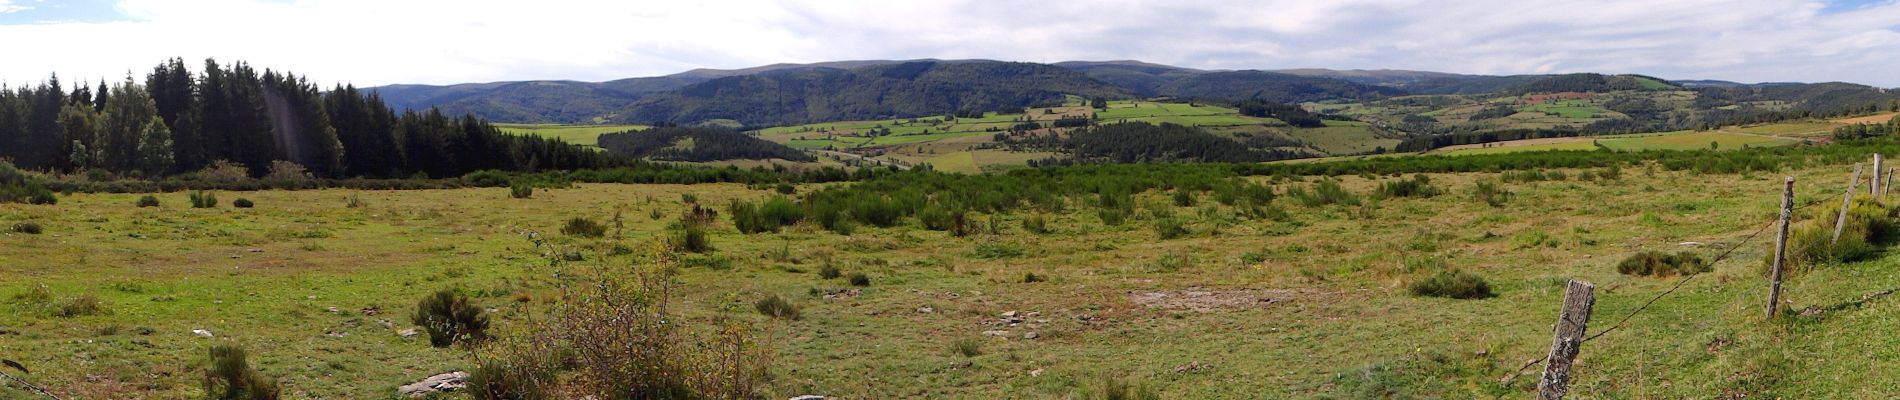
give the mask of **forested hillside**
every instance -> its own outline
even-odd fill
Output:
[[[601,135],[598,140],[599,146],[612,152],[630,157],[666,161],[681,161],[700,162],[742,159],[779,159],[795,161],[815,161],[815,157],[789,147],[730,130],[705,128],[660,127],[641,131],[633,131]]]
[[[1067,69],[1041,64],[979,61],[963,62],[919,61],[848,69],[809,68],[721,78],[650,96],[631,105],[614,118],[617,123],[671,123],[690,124],[713,120],[734,120],[746,125],[769,125],[841,120],[938,115],[960,111],[1018,110],[1032,105],[1058,104],[1068,95],[1102,98],[1128,98],[1133,93]]]
[[[75,172],[98,171],[137,176],[155,176],[198,171],[222,162],[243,167],[250,176],[308,173],[320,177],[361,177],[456,176],[480,169],[521,170],[592,168],[616,165],[625,160],[550,139],[505,135],[484,120],[472,116],[450,117],[437,110],[396,113],[378,95],[343,86],[326,92],[294,74],[266,70],[261,72],[242,62],[226,65],[207,59],[201,74],[191,72],[180,58],[160,63],[140,82],[131,78],[109,86],[102,81],[95,89],[82,83],[69,90],[56,76],[35,86],[0,89],[0,157],[27,169]]]

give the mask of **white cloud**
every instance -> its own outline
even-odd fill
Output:
[[[0,0],[0,14],[14,13],[15,12],[31,10],[34,7],[16,4],[11,0]]]
[[[1889,86],[1900,85],[1885,54],[1900,54],[1900,3],[1888,2],[1829,13],[1815,0],[1543,1],[1312,0],[1222,1],[1110,0],[1057,2],[808,0],[622,1],[372,0],[123,0],[116,6],[126,21],[0,25],[0,38],[9,38],[8,63],[0,63],[0,78],[10,82],[37,81],[53,70],[70,79],[117,79],[129,72],[141,76],[163,58],[246,60],[259,67],[293,70],[321,82],[353,82],[363,85],[539,79],[604,80],[671,73],[699,67],[732,68],[774,63],[851,59],[978,58],[1046,62],[1080,59],[1133,59],[1203,68],[1395,68],[1498,74],[1586,71],[1647,73],[1672,78],[1706,78],[1751,81],[1852,81]],[[16,0],[0,0],[0,11],[20,6]]]

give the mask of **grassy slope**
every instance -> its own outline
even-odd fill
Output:
[[[955,238],[913,226],[863,230],[849,239],[800,227],[781,235],[739,236],[722,220],[713,244],[736,265],[730,270],[686,269],[680,308],[701,316],[727,305],[754,320],[749,301],[772,292],[804,306],[804,319],[778,325],[772,398],[812,393],[858,398],[927,397],[1066,397],[1092,393],[1105,375],[1133,378],[1172,398],[1337,396],[1377,383],[1419,397],[1517,396],[1536,376],[1519,377],[1516,389],[1495,388],[1498,377],[1545,351],[1562,278],[1587,278],[1601,287],[1594,327],[1602,327],[1672,284],[1673,280],[1618,276],[1612,264],[1635,250],[1679,250],[1684,240],[1728,246],[1772,217],[1780,175],[1694,175],[1631,169],[1617,183],[1551,182],[1508,184],[1517,197],[1504,208],[1486,207],[1463,194],[1487,174],[1434,175],[1451,196],[1383,201],[1367,219],[1357,207],[1304,207],[1279,199],[1294,217],[1288,222],[1233,220],[1225,209],[1172,208],[1196,233],[1180,240],[1156,240],[1147,211],[1122,227],[1103,226],[1085,205],[1050,217],[1054,235],[1027,235],[1016,223],[1023,215],[1002,216],[1005,235]],[[733,185],[584,185],[515,201],[502,188],[362,193],[368,208],[344,208],[341,191],[226,193],[258,200],[259,209],[185,210],[183,194],[161,194],[165,209],[134,209],[135,195],[74,195],[53,206],[0,205],[0,223],[34,219],[48,226],[46,235],[0,234],[0,294],[8,298],[44,282],[58,300],[88,293],[105,299],[110,315],[54,319],[35,306],[7,299],[0,316],[17,335],[0,336],[0,352],[30,365],[33,379],[70,394],[137,393],[170,398],[195,396],[197,371],[188,368],[213,341],[244,343],[263,372],[283,377],[290,398],[383,397],[402,382],[467,365],[458,351],[432,349],[418,339],[401,339],[375,321],[388,318],[400,329],[416,298],[433,289],[457,287],[482,294],[479,304],[499,309],[499,330],[506,336],[524,312],[507,294],[551,295],[544,267],[518,229],[552,232],[570,216],[608,217],[615,208],[630,214],[628,244],[653,239],[678,214],[680,193],[693,192],[706,204],[771,195]],[[1900,376],[1860,373],[1900,367],[1886,332],[1900,327],[1890,310],[1900,297],[1853,303],[1864,293],[1899,286],[1900,257],[1820,270],[1788,281],[1792,309],[1858,304],[1773,325],[1760,321],[1759,240],[1619,331],[1585,346],[1573,393],[1585,397],[1710,397],[1733,389],[1768,398],[1888,397]],[[1472,301],[1407,297],[1403,285],[1439,264],[1486,275],[1501,296]],[[1190,290],[1255,290],[1276,302],[1213,306],[1203,311],[1146,307],[1130,294],[1157,292],[1180,296]],[[856,299],[824,300],[806,293],[845,285],[810,274],[824,261],[871,276],[875,283]],[[1841,188],[1841,165],[1796,170],[1802,202],[1825,200]],[[973,250],[986,244],[1022,248],[1021,258],[977,259]],[[950,342],[967,338],[980,340],[984,354],[969,359],[949,353]],[[1039,313],[1021,326],[999,325],[995,315],[1010,310]],[[1347,177],[1346,187],[1362,194],[1376,182]],[[1020,284],[1024,271],[1049,276],[1050,282]],[[796,262],[778,262],[764,255],[788,248]],[[1168,204],[1164,194],[1146,194],[1142,202]],[[218,340],[193,336],[199,327],[217,332]],[[1250,251],[1262,254],[1264,263],[1241,262]],[[138,326],[155,328],[149,337],[128,332]],[[1007,339],[982,335],[989,330],[1008,331]]]
[[[504,133],[517,134],[529,134],[557,138],[570,143],[591,146],[597,146],[597,137],[603,134],[645,129],[649,127],[642,125],[565,125],[543,124],[496,124]]]

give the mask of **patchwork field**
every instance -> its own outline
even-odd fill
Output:
[[[1741,243],[1775,216],[1781,174],[1700,175],[1633,166],[1611,178],[1502,183],[1512,195],[1497,208],[1473,199],[1478,182],[1495,182],[1500,175],[1483,173],[1430,175],[1430,184],[1446,193],[1429,198],[1370,199],[1367,195],[1396,177],[1341,177],[1340,184],[1357,204],[1309,205],[1297,196],[1281,196],[1270,205],[1284,215],[1245,218],[1238,210],[1191,192],[1187,207],[1167,191],[1138,194],[1136,213],[1121,224],[1105,224],[1087,198],[1070,199],[1064,212],[974,215],[974,221],[995,221],[996,232],[957,237],[906,220],[899,227],[861,229],[847,237],[800,224],[780,234],[740,235],[720,216],[710,228],[713,252],[683,255],[674,307],[684,325],[724,315],[759,328],[773,354],[765,399],[820,394],[839,398],[1102,398],[1109,381],[1146,388],[1162,398],[1522,398],[1536,379],[1535,371],[1500,385],[1500,380],[1550,346],[1550,326],[1565,279],[1597,283],[1595,329],[1603,328],[1676,284],[1676,279],[1617,274],[1616,262],[1639,250],[1688,251],[1706,258],[1740,245],[1732,258],[1631,318],[1625,327],[1583,346],[1572,395],[1584,398],[1889,398],[1900,375],[1868,373],[1900,367],[1890,336],[1876,333],[1900,330],[1896,300],[1880,294],[1900,286],[1900,255],[1793,274],[1787,283],[1788,317],[1769,323],[1761,317],[1763,240]],[[256,201],[257,208],[188,208],[184,193],[158,194],[162,207],[134,207],[137,194],[73,194],[54,206],[0,205],[0,225],[36,222],[43,234],[0,233],[0,354],[33,370],[24,376],[70,398],[200,398],[201,362],[209,345],[229,342],[247,347],[259,371],[281,379],[286,398],[391,398],[396,386],[443,371],[471,368],[469,353],[398,335],[418,300],[438,288],[469,294],[495,317],[495,335],[514,338],[560,294],[559,276],[531,237],[546,239],[583,259],[569,265],[637,268],[616,246],[641,248],[669,236],[667,228],[690,206],[683,197],[722,211],[734,199],[763,199],[777,194],[738,185],[581,185],[511,200],[506,189],[219,192]],[[1408,285],[1443,270],[1467,271],[1486,278],[1496,297],[1465,300],[1412,296]],[[1836,202],[1844,182],[1843,165],[1817,165],[1788,173],[1797,177],[1800,204]],[[597,240],[557,233],[564,220],[582,216],[626,228]],[[802,309],[802,318],[769,319],[753,311],[754,301],[775,294]],[[1282,192],[1319,190],[1318,179],[1258,181]],[[854,286],[817,272],[827,266],[866,275],[869,286]],[[97,312],[64,313],[84,298],[96,299]],[[1164,239],[1161,220],[1181,221],[1184,230]],[[1047,219],[1048,234],[1023,228],[1034,215]],[[1568,176],[1612,176],[1611,170],[1566,170]],[[0,389],[0,398],[24,398],[16,389]],[[1803,218],[1822,219],[1822,210],[1804,208]]]

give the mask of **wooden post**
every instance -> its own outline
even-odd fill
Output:
[[[1891,192],[1893,176],[1895,173],[1896,168],[1889,168],[1885,177],[1885,181],[1882,186],[1882,193],[1883,195],[1889,192]]]
[[[1843,231],[1851,201],[1862,170],[1861,164],[1856,163],[1852,179],[1845,193],[1842,207],[1838,215],[1837,222],[1830,244],[1837,243]]]
[[[1766,311],[1769,319],[1773,319],[1777,313],[1786,254],[1786,246],[1793,209],[1794,189],[1795,178],[1791,176],[1786,177],[1780,217],[1780,225],[1777,237],[1775,256],[1771,269],[1771,286]]]
[[[1870,182],[1870,196],[1877,196],[1881,193],[1882,187],[1881,179],[1883,170],[1883,159],[1881,154],[1877,153],[1873,155],[1873,161],[1872,174]]]
[[[1545,369],[1538,385],[1538,400],[1552,400],[1561,399],[1566,393],[1572,365],[1579,352],[1594,303],[1593,284],[1585,281],[1569,280],[1559,317],[1555,325],[1553,343],[1545,365]]]

